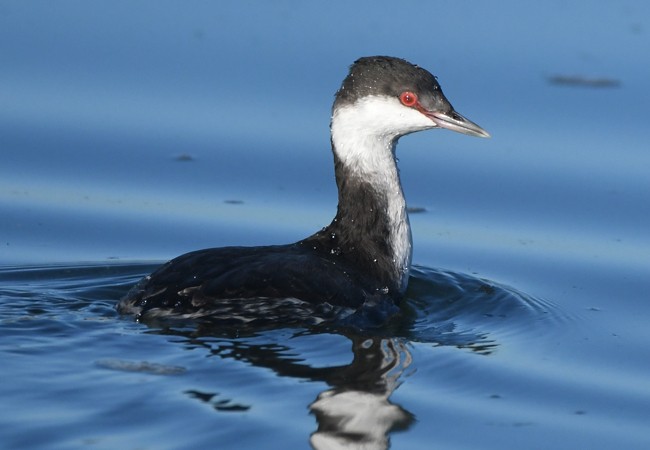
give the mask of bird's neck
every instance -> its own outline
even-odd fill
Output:
[[[324,232],[336,241],[337,251],[351,259],[354,264],[373,274],[382,284],[381,289],[388,288],[393,295],[402,295],[406,289],[411,262],[412,246],[410,227],[394,153],[398,136],[385,133],[380,133],[363,123],[339,113],[333,116],[331,127],[336,179],[339,197],[337,216]]]

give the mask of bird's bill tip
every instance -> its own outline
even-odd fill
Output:
[[[488,132],[478,125],[453,110],[446,112],[433,111],[426,114],[437,126],[471,136],[485,138],[490,138],[491,136]]]

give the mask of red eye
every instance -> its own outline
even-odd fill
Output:
[[[409,91],[404,91],[400,96],[400,100],[402,104],[406,106],[411,107],[417,104],[417,95]]]

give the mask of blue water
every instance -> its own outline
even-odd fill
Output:
[[[330,2],[324,5],[295,2],[42,2],[0,1],[0,350],[2,362],[0,441],[1,448],[323,448],[346,444],[348,448],[543,449],[650,449],[650,194],[649,107],[650,3],[639,1],[603,2]],[[114,303],[140,278],[171,257],[200,247],[292,243],[329,223],[337,205],[327,124],[333,95],[353,59],[368,54],[400,55],[434,72],[455,108],[494,136],[484,141],[440,130],[403,137],[397,151],[408,204],[424,211],[411,215],[416,265],[400,321],[374,332],[279,326],[266,329],[227,330],[199,324],[141,324],[115,313]],[[604,85],[553,83],[556,76],[615,81]]]

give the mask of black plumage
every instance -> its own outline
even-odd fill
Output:
[[[354,150],[356,160],[352,164],[345,157],[350,150],[338,148],[334,138],[332,142],[336,180],[339,194],[337,214],[329,226],[303,240],[287,245],[255,247],[228,247],[199,250],[175,258],[138,283],[118,304],[119,312],[136,314],[142,318],[162,316],[193,317],[216,317],[247,322],[263,316],[289,321],[298,316],[309,316],[317,321],[353,315],[360,311],[377,310],[381,319],[395,312],[406,287],[411,252],[410,231],[394,156],[397,139],[405,134],[427,128],[444,127],[472,135],[488,136],[481,128],[456,113],[444,96],[435,77],[425,70],[401,59],[388,57],[367,57],[355,61],[337,93],[333,107],[333,137],[337,111],[347,110],[347,120],[355,121],[356,105],[363,99],[378,99],[377,114],[381,114],[381,101],[387,105],[386,133],[376,131],[380,145]],[[372,152],[384,153],[381,160],[390,182],[377,181],[377,167],[364,169],[362,160],[375,158]],[[416,102],[408,105],[400,96],[405,93],[414,94]],[[413,119],[414,127],[404,121],[404,115]],[[395,116],[394,129],[390,129],[391,113]],[[368,111],[359,112],[367,120]]]

